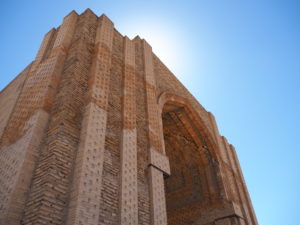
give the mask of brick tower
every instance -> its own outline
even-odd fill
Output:
[[[224,137],[220,136],[213,115],[205,110],[153,53],[150,45],[138,36],[132,40],[121,35],[114,27],[113,23],[104,15],[98,17],[89,9],[80,15],[73,11],[65,17],[60,27],[51,30],[46,34],[34,61],[23,70],[0,94],[0,225],[32,224],[79,225],[113,225],[117,224],[132,225],[257,225],[256,219],[234,148]]]

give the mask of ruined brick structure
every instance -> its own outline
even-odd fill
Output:
[[[132,40],[118,32],[111,21],[104,15],[97,17],[90,9],[79,15],[74,11],[65,17],[60,27],[51,30],[46,34],[34,61],[11,82],[0,94],[0,225],[30,224],[105,225],[119,224],[130,225],[145,224],[162,225],[258,225],[234,148],[224,137],[220,136],[213,115],[205,110],[155,55],[147,42],[137,37]]]

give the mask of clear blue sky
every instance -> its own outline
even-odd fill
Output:
[[[0,89],[7,85],[35,56],[44,35],[50,28],[60,25],[62,18],[73,9],[80,13],[89,6],[97,15],[104,13],[109,16],[121,33],[132,38],[137,34],[148,40],[155,52],[176,75],[207,110],[213,112],[217,120],[220,132],[236,147],[243,171],[260,225],[298,225],[300,209],[300,165],[299,161],[300,93],[300,1],[267,1],[261,0],[243,1],[239,0],[173,1],[162,0],[158,1],[111,1],[72,0],[26,1],[2,0],[0,4],[0,24],[1,28],[0,45]]]

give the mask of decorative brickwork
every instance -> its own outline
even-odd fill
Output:
[[[114,225],[118,224],[147,225],[258,225],[234,147],[219,132],[213,115],[205,110],[187,90],[153,53],[150,45],[138,36],[132,40],[122,35],[114,28],[114,24],[104,15],[99,17],[88,9],[80,15],[73,11],[65,17],[60,27],[52,29],[46,34],[34,61],[4,89],[0,93],[0,225],[38,224],[73,225]]]
[[[76,161],[73,182],[73,186],[68,216],[68,224],[87,224],[91,225],[98,224],[101,195],[101,190],[104,154],[105,137],[107,117],[107,107],[109,88],[109,75],[111,54],[113,25],[105,16],[98,19],[95,53],[91,67],[90,74],[89,89],[87,93],[88,104],[86,106],[82,122],[80,140]],[[100,67],[105,64],[107,67],[101,70]],[[109,36],[110,39],[104,38]]]
[[[120,203],[121,207],[120,211],[121,215],[121,219],[120,220],[121,224],[126,224],[131,225],[138,224],[138,196],[137,189],[138,191],[137,182],[137,144],[136,121],[136,112],[135,83],[135,48],[134,43],[125,36],[124,43],[124,70],[123,81],[124,85],[123,90],[124,90],[123,97],[123,126],[121,148],[121,198]]]

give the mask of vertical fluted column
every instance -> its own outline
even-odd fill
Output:
[[[154,70],[152,50],[151,46],[144,40],[143,39],[144,62],[145,82],[146,100],[147,108],[148,128],[149,148],[161,152],[163,151],[162,144],[160,129],[160,125],[158,117],[159,115],[158,114],[159,110],[158,109],[158,105],[156,99],[156,83],[155,79]]]
[[[236,213],[243,217],[247,221],[252,225],[253,218],[251,218],[251,214],[248,208],[247,199],[239,178],[238,167],[235,156],[235,151],[231,149],[230,145],[228,143],[227,139],[219,134],[215,119],[213,115],[209,113],[210,118],[213,125],[213,129],[214,133],[218,146],[222,161],[221,165],[223,165],[222,175],[224,183],[228,184],[224,186],[227,194],[227,198],[234,201],[236,204],[240,203],[240,205],[235,205]]]
[[[222,140],[220,135],[218,129],[215,118],[214,118],[213,114],[209,112],[208,114],[213,128],[213,133],[216,141],[217,147],[217,152],[219,152],[220,156],[219,161],[221,161],[221,160],[227,163],[228,163],[228,158],[224,148],[224,145],[222,144]],[[223,198],[228,199],[229,199],[229,196],[228,191],[225,184],[226,182],[226,174],[223,170],[219,168],[220,170],[221,186],[223,197]],[[222,163],[220,163],[220,166],[222,166]]]
[[[110,75],[113,34],[114,30],[113,23],[104,15],[98,18],[98,24],[96,33],[95,50],[90,74],[88,91],[87,96],[87,104],[85,108],[81,130],[79,147],[77,155],[71,192],[70,204],[69,206],[67,224],[73,225],[77,224],[94,225],[98,225],[101,194],[102,178],[105,139],[107,116],[107,109],[109,89],[109,79]]]
[[[244,207],[247,214],[248,214],[249,224],[252,225],[256,225],[258,224],[257,220],[251,201],[246,185],[242,171],[240,167],[240,164],[238,159],[236,153],[234,146],[230,145],[229,145],[231,153],[232,153],[233,160],[234,166],[235,164],[237,178],[236,181],[238,184],[239,191],[241,192],[242,201],[243,207]]]
[[[34,167],[39,154],[39,146],[44,136],[45,129],[48,122],[50,108],[51,108],[58,83],[58,79],[61,74],[65,56],[59,52],[47,58],[44,58],[46,51],[50,50],[50,43],[55,33],[55,28],[46,34],[36,58],[31,67],[15,107],[2,142],[7,146],[1,149],[2,154],[7,154],[15,162],[13,178],[14,182],[10,184],[11,188],[10,195],[13,195],[9,200],[6,215],[4,219],[4,224],[20,224],[21,219],[30,185],[33,174]],[[69,28],[70,24],[75,23],[78,15],[72,13],[65,18],[62,26],[66,27],[66,32],[71,32],[76,28],[74,24],[71,30]],[[66,43],[71,44],[70,41]]]
[[[231,200],[233,200],[235,204],[237,204],[235,208],[243,214],[244,215],[239,215],[244,219],[248,221],[249,221],[249,214],[243,203],[243,194],[240,189],[238,185],[237,176],[237,169],[233,159],[233,155],[228,142],[226,138],[222,136],[222,140],[224,147],[228,160],[228,164],[229,168],[226,169],[227,178],[228,186],[231,192],[231,197],[230,195]]]
[[[138,224],[138,207],[137,172],[137,144],[136,121],[136,109],[135,86],[135,49],[134,42],[125,37],[124,40],[124,64],[123,77],[124,81],[123,86],[123,127],[121,141],[121,187],[120,210],[121,215],[120,220],[120,224],[124,224],[133,225]]]
[[[35,60],[32,65],[32,70],[35,70],[39,64],[45,57],[46,53],[50,46],[50,44],[53,38],[57,32],[58,31],[54,28],[53,28],[46,34],[45,35],[43,41],[41,45],[35,58]]]
[[[151,210],[151,219],[153,225],[166,225],[167,223],[166,201],[165,198],[164,181],[163,174],[170,174],[170,167],[168,158],[164,155],[162,146],[163,142],[161,132],[162,127],[160,122],[161,116],[159,115],[158,104],[156,100],[156,84],[154,70],[152,49],[150,45],[143,39],[144,66],[145,78],[146,104],[146,108],[148,124],[149,158],[149,170],[150,188]]]
[[[61,129],[56,129],[50,130],[48,125],[47,130],[47,134],[40,147],[39,157],[35,159],[36,166],[32,178],[30,193],[27,199],[25,208],[22,220],[22,224],[30,224],[34,223],[38,224],[62,220],[63,208],[64,203],[61,199],[65,197],[65,187],[66,183],[65,174],[59,162],[55,161],[59,151],[57,152],[59,140],[58,136]],[[37,85],[40,89],[39,96],[42,91],[46,91],[44,99],[40,102],[42,106],[48,113],[53,111],[52,107],[55,101],[58,87],[67,53],[66,51],[71,44],[71,38],[74,33],[78,15],[74,11],[65,17],[62,24],[59,29],[51,49],[42,47],[42,49],[37,56],[37,60],[41,60],[41,62],[37,67]],[[46,73],[51,81],[41,87],[41,81],[45,80]],[[65,167],[69,168],[69,164],[65,163],[67,161],[61,157],[57,157],[64,161]],[[47,50],[50,53],[48,57],[42,60]],[[49,46],[50,39],[42,45]],[[47,147],[52,150],[43,152],[43,151]],[[31,76],[26,82],[31,82]],[[35,97],[30,99],[35,102]],[[48,141],[48,146],[44,144]],[[47,34],[45,39],[48,39]],[[51,127],[54,127],[52,122]]]

